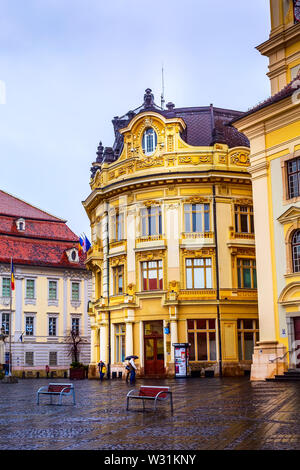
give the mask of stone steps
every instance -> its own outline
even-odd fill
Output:
[[[281,375],[275,375],[275,377],[266,379],[266,381],[300,381],[300,369],[290,369],[287,371],[283,373],[285,374]]]

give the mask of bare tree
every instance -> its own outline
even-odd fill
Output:
[[[87,341],[83,338],[78,334],[77,334],[75,330],[71,329],[65,338],[66,342],[69,346],[69,356],[75,360],[71,362],[73,364],[75,363],[79,365],[79,358],[80,348],[81,344],[86,342]]]

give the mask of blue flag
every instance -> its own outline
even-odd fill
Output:
[[[85,242],[84,244],[85,252],[88,252],[89,248],[90,250],[91,244],[87,237],[86,236],[85,234]]]

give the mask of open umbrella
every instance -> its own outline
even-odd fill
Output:
[[[134,359],[138,359],[138,356],[134,355],[130,355],[132,356],[128,356],[124,359],[127,360],[129,360],[133,358]]]

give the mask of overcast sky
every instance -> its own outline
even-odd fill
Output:
[[[0,188],[57,216],[68,220],[69,227],[78,234],[84,232],[89,236],[90,232],[88,219],[81,203],[90,194],[90,167],[101,139],[104,146],[113,146],[112,118],[140,105],[147,86],[153,90],[156,103],[160,104],[162,62],[165,70],[165,100],[174,102],[176,107],[209,105],[245,111],[270,95],[269,81],[266,77],[268,62],[254,47],[268,39],[270,27],[269,0],[151,0],[9,0],[0,0],[0,85],[4,83],[6,91],[6,104],[0,104],[0,149],[1,155]]]

